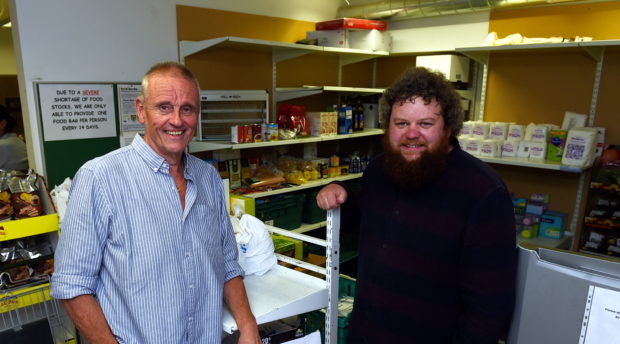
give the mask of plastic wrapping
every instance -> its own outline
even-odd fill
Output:
[[[29,170],[26,174],[18,171],[12,171],[8,184],[11,194],[11,201],[14,211],[14,217],[18,219],[39,216],[44,214],[42,203],[39,193],[39,189],[37,184],[38,176],[33,170]]]
[[[10,177],[9,172],[2,170],[0,170],[0,222],[8,220],[12,218],[14,212],[13,207],[11,201],[11,194],[10,190],[8,186],[8,181]]]

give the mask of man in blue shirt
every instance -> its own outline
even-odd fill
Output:
[[[185,148],[194,136],[200,109],[198,82],[187,68],[172,61],[153,66],[142,80],[142,93],[135,103],[140,122],[146,127],[144,136],[136,135],[132,144],[90,161],[83,165],[75,176],[56,254],[56,270],[52,278],[52,296],[62,300],[67,311],[81,333],[91,343],[221,343],[222,321],[222,301],[226,302],[240,329],[240,343],[260,343],[256,322],[250,310],[242,278],[243,272],[237,262],[237,248],[224,200],[224,190],[217,171],[210,165],[186,153]]]

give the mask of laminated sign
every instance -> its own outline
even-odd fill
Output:
[[[38,84],[41,120],[44,136],[44,141],[58,141],[80,139],[112,137],[116,137],[116,113],[114,101],[114,90],[112,84]]]

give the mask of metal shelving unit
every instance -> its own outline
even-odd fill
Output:
[[[533,44],[512,45],[477,47],[457,48],[456,52],[464,55],[483,65],[482,90],[481,90],[479,110],[477,120],[484,120],[484,105],[486,98],[486,91],[489,65],[491,54],[512,54],[542,52],[556,52],[575,53],[584,52],[596,62],[594,82],[588,119],[588,126],[593,126],[595,116],[605,51],[607,49],[617,49],[620,45],[620,40],[605,40],[603,41]],[[577,196],[569,228],[574,234],[577,228],[586,178],[585,169],[574,168],[569,166],[551,164],[547,163],[539,164],[534,162],[514,159],[499,159],[481,158],[481,160],[491,163],[503,164],[536,168],[556,170],[580,174],[577,189]]]
[[[325,333],[325,344],[337,344],[338,312],[339,253],[340,209],[335,209],[327,212],[327,223],[326,239],[320,239],[267,225],[268,231],[284,236],[318,245],[326,248],[327,255],[325,267],[315,265],[283,255],[276,254],[279,261],[300,267],[304,269],[324,275],[324,279],[312,276],[296,270],[279,265],[261,276],[251,275],[243,278],[251,309],[259,325],[264,323],[320,309],[326,308]],[[229,333],[237,330],[237,326],[229,310],[225,308],[223,316],[223,330]]]
[[[382,129],[365,129],[364,131],[348,134],[329,136],[311,137],[297,138],[289,140],[281,140],[264,142],[248,143],[238,143],[240,144],[222,141],[209,142],[211,141],[192,141],[189,145],[189,152],[192,153],[207,151],[212,151],[226,149],[234,149],[232,150],[279,146],[297,144],[314,143],[318,142],[356,138],[370,136],[382,135],[385,131]]]
[[[40,279],[33,279],[27,284],[0,290],[0,333],[3,338],[18,335],[20,331],[25,330],[35,323],[44,320],[49,323],[50,335],[53,343],[75,343],[76,334],[72,323],[57,300],[50,298],[50,286],[49,279],[42,278]],[[47,215],[21,219],[0,223],[0,242],[40,235],[45,236],[55,248],[58,240],[59,220],[43,180],[39,178],[38,183],[43,209]],[[47,259],[45,256],[40,259]]]

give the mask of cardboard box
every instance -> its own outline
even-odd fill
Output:
[[[348,48],[348,41],[347,30],[343,29],[338,29],[334,30],[310,31],[306,32],[306,40],[317,39],[317,45],[322,46],[334,47],[339,48]]]
[[[310,127],[310,136],[328,136],[337,135],[337,112],[307,112],[306,114]]]
[[[567,214],[555,211],[547,211],[541,215],[541,219],[539,232],[539,236],[547,238],[560,239],[563,237],[564,233],[565,221]]]
[[[251,215],[255,215],[255,199],[253,198],[243,196],[234,194],[230,194],[230,203],[231,215],[234,215],[236,209],[240,210],[243,213]]]
[[[375,30],[363,30],[359,31],[355,30],[350,30],[348,33],[348,47],[352,49],[356,49],[378,51],[391,51],[391,47],[392,43],[391,36],[388,32]]]
[[[236,188],[241,187],[241,182],[242,178],[241,171],[241,160],[239,159],[236,159],[232,160],[227,160],[226,162],[230,183],[230,188]]]
[[[316,39],[319,46],[324,46],[340,48],[346,48],[377,51],[391,51],[391,35],[386,32],[375,30],[358,30],[336,29],[332,30],[308,31],[306,34],[306,40]]]
[[[469,59],[466,57],[455,55],[430,55],[426,56],[416,56],[416,66],[425,67],[443,73],[448,80],[454,82],[458,81],[463,82],[468,82],[469,70]]]
[[[387,30],[387,21],[353,18],[341,18],[339,19],[319,22],[315,24],[315,30],[331,30],[344,28],[345,29],[357,29],[372,30],[372,29],[384,31]]]

